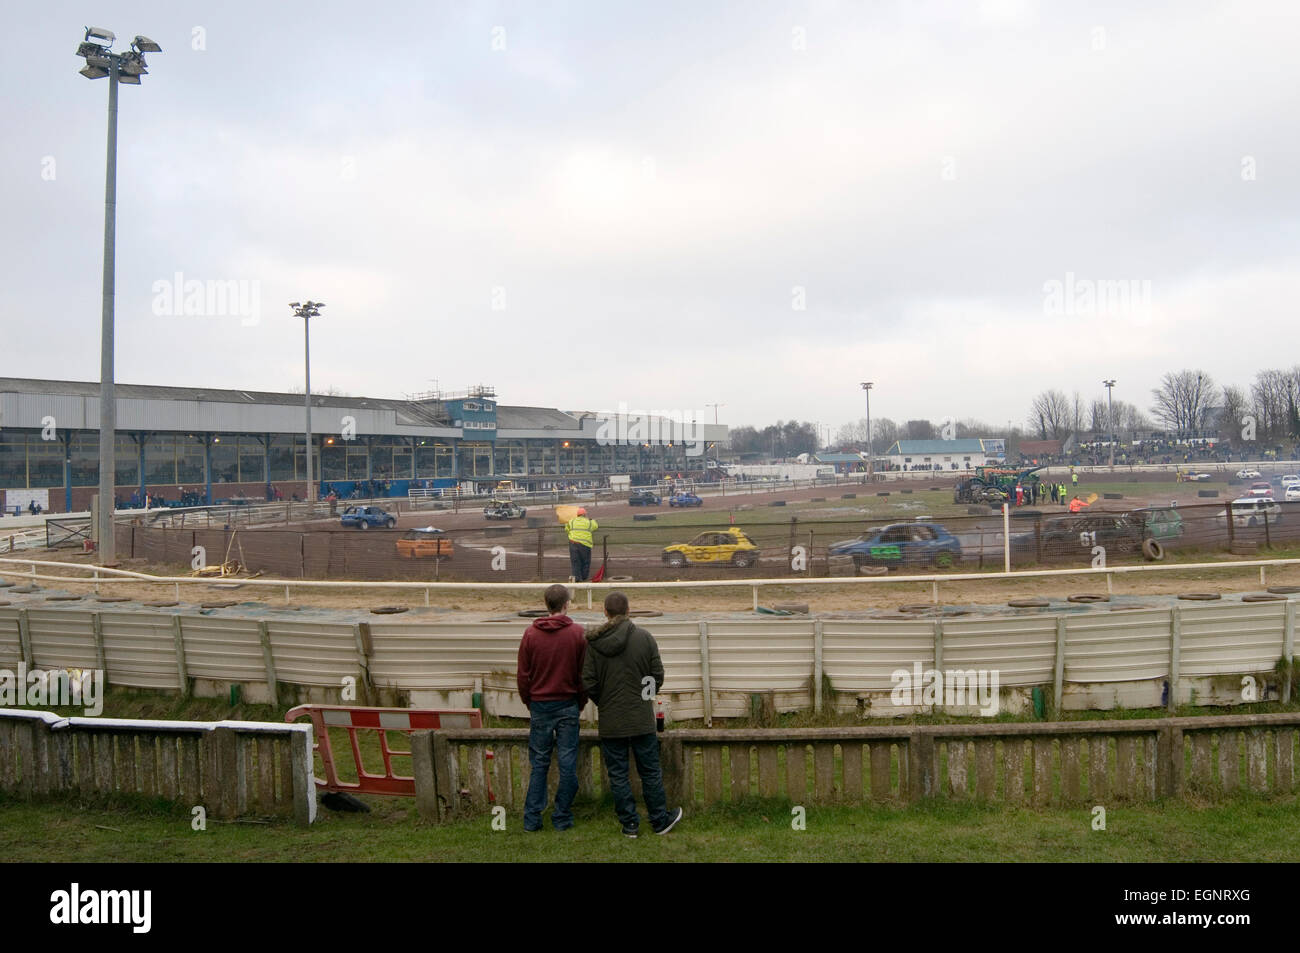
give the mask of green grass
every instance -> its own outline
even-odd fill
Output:
[[[0,798],[0,850],[9,861],[158,862],[333,861],[639,862],[824,861],[1070,861],[1127,862],[1294,861],[1300,830],[1296,798],[1265,800],[1243,796],[1209,808],[1164,802],[1133,807],[1106,805],[1106,831],[1093,831],[1091,808],[1035,810],[941,803],[917,806],[807,807],[806,830],[792,830],[789,802],[761,799],[705,811],[694,811],[667,837],[654,837],[643,817],[643,835],[635,841],[621,837],[611,806],[587,801],[576,806],[574,830],[523,833],[518,813],[506,817],[506,831],[493,830],[489,816],[441,825],[421,823],[409,802],[390,798],[370,815],[321,813],[316,825],[304,830],[280,820],[268,824],[208,822],[207,831],[193,831],[188,810],[155,803],[144,813],[68,800],[36,804]]]

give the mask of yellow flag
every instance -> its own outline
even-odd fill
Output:
[[[556,516],[561,523],[566,523],[577,515],[578,507],[575,505],[557,505],[555,508]]]

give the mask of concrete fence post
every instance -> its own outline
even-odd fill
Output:
[[[279,706],[278,684],[269,632],[269,624],[264,620],[258,622],[259,638],[263,655],[264,665],[270,700],[273,706]]]
[[[1059,716],[1063,706],[1063,678],[1066,649],[1066,618],[1062,616],[1056,619],[1056,647],[1054,669],[1053,696],[1053,707],[1054,715]]]
[[[101,614],[95,611],[91,617],[92,633],[96,658],[96,665],[99,670],[105,673],[105,679],[107,679],[107,666]]]
[[[434,734],[431,730],[413,732],[410,739],[412,772],[414,780],[417,814],[426,822],[439,823],[440,817],[434,753]]]
[[[1174,605],[1170,611],[1170,657],[1168,687],[1167,710],[1172,713],[1177,709],[1177,695],[1179,684],[1179,677],[1181,646],[1181,607]]]
[[[824,662],[823,621],[819,618],[814,621],[813,694],[814,712],[818,714],[822,713],[825,701],[823,689],[824,671]]]
[[[944,711],[946,698],[944,674],[943,645],[943,635],[941,618],[935,618],[933,622],[933,646],[935,662],[935,671],[939,681],[936,703],[934,707],[936,713]]]
[[[30,669],[35,665],[32,651],[29,622],[29,613],[27,609],[20,609],[18,613],[18,630],[22,660]]]
[[[181,617],[179,613],[172,615],[172,623],[177,670],[180,688],[183,697],[188,698],[192,695],[191,685],[187,674]]]
[[[368,705],[375,705],[375,693],[371,679],[369,668],[370,657],[373,652],[373,645],[370,624],[366,622],[361,622],[354,625],[353,629],[355,642],[358,655],[358,678],[363,702]]]
[[[1282,700],[1285,704],[1290,701],[1292,690],[1292,683],[1291,668],[1294,651],[1294,643],[1296,606],[1295,602],[1288,600],[1285,606],[1284,638],[1283,655],[1285,662],[1285,667],[1282,692],[1283,694]]]
[[[712,700],[708,632],[708,625],[707,621],[702,620],[698,622],[700,645],[704,721],[706,727],[712,727]]]

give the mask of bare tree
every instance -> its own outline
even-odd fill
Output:
[[[1108,413],[1107,403],[1100,399],[1094,399],[1089,404],[1088,411],[1089,431],[1095,435],[1109,434],[1112,428]]]
[[[1221,410],[1217,424],[1218,436],[1226,440],[1232,445],[1236,446],[1242,443],[1243,418],[1250,412],[1250,400],[1243,388],[1233,385],[1223,387],[1222,395]]]
[[[1210,375],[1204,371],[1186,369],[1181,371],[1165,373],[1160,386],[1152,390],[1153,400],[1152,412],[1159,422],[1179,436],[1190,436],[1198,434],[1206,428],[1211,409],[1219,403],[1219,392]]]
[[[1063,439],[1068,435],[1072,411],[1069,399],[1060,390],[1050,389],[1039,394],[1032,401],[1029,421],[1031,428],[1037,432],[1039,439]]]

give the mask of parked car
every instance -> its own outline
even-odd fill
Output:
[[[506,520],[520,518],[525,518],[526,510],[512,501],[493,499],[484,509],[484,518]]]
[[[1250,527],[1263,526],[1266,520],[1271,525],[1281,522],[1281,507],[1271,498],[1243,497],[1232,501],[1230,505],[1233,517],[1233,525],[1237,527]],[[1216,518],[1220,524],[1227,526],[1227,517],[1225,513],[1219,513]]]
[[[1044,557],[1060,558],[1077,554],[1090,555],[1093,547],[1100,546],[1121,556],[1138,552],[1144,539],[1143,521],[1130,514],[1096,513],[1055,519],[1046,522],[1041,526],[1041,551]],[[1037,555],[1040,539],[1033,531],[1015,534],[1011,539],[1012,549],[1023,555]]]
[[[638,506],[653,505],[657,506],[661,504],[662,498],[649,489],[633,489],[629,495],[628,504],[634,506]]]
[[[665,565],[678,568],[691,564],[726,564],[741,568],[753,566],[758,560],[761,551],[743,531],[734,526],[724,531],[713,531],[701,533],[687,543],[670,545],[663,550],[662,557]]]
[[[703,500],[693,493],[687,492],[680,492],[669,498],[669,503],[670,507],[679,507],[702,506]]]
[[[1261,478],[1262,476],[1260,471],[1253,469],[1242,469],[1236,472],[1237,479],[1242,480],[1252,480]]]
[[[340,526],[359,528],[364,530],[373,527],[395,528],[397,519],[379,506],[350,506],[345,509],[340,518]]]
[[[852,557],[855,570],[870,566],[884,566],[893,570],[903,566],[934,566],[940,568],[949,568],[961,558],[960,541],[939,523],[914,522],[893,524],[869,531],[856,539],[834,543],[829,548],[830,557]]]
[[[430,557],[440,559],[450,558],[453,553],[453,544],[451,539],[445,536],[444,531],[430,526],[407,531],[396,542],[397,553],[406,558],[426,558]]]
[[[1300,483],[1287,485],[1285,492],[1285,500],[1289,502],[1292,501],[1300,501]]]
[[[1270,483],[1262,481],[1252,482],[1250,489],[1245,495],[1248,497],[1260,498],[1273,496],[1273,489]]]

